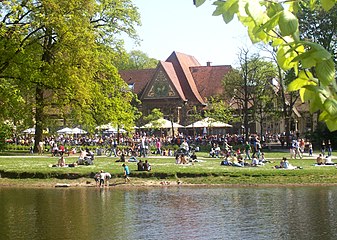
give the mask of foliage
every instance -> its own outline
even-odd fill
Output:
[[[244,0],[229,0],[227,1],[213,1],[216,8],[213,15],[218,16],[222,16],[225,22],[229,23],[236,15],[241,23],[248,29],[248,33],[253,43],[261,42],[270,44],[277,49],[277,59],[278,63],[283,70],[293,69],[296,75],[296,79],[291,82],[288,87],[288,91],[295,91],[299,90],[302,101],[308,102],[310,106],[310,113],[321,111],[319,119],[325,122],[331,131],[337,130],[337,88],[333,55],[318,43],[312,42],[307,39],[301,39],[299,33],[299,21],[296,15],[300,10],[301,5],[308,7],[316,12],[323,8],[327,12],[335,6],[336,0],[309,1],[274,1]],[[206,0],[195,0],[195,5],[200,7]]]
[[[276,97],[275,86],[272,84],[277,74],[276,68],[270,62],[265,60],[258,55],[249,55],[249,50],[241,50],[239,57],[239,69],[234,69],[223,78],[224,94],[233,106],[239,110],[240,117],[242,117],[241,121],[243,121],[245,129],[249,129],[249,122],[253,120],[258,121],[262,123],[273,114],[270,107],[273,104]],[[246,132],[246,138],[247,137],[248,132]]]
[[[33,117],[36,123],[35,143],[37,144],[42,138],[42,130],[53,118],[62,119],[64,124],[70,121],[77,124],[85,125],[89,128],[96,124],[111,122],[130,125],[135,116],[130,102],[135,98],[128,90],[127,86],[120,77],[115,66],[119,54],[123,52],[123,41],[119,39],[121,34],[126,34],[133,38],[137,38],[134,25],[139,24],[139,15],[135,6],[128,0],[109,0],[105,1],[83,0],[49,0],[45,1],[23,0],[21,1],[3,1],[0,14],[1,19],[0,32],[0,79],[10,80],[11,87],[17,95],[13,95],[18,103],[22,103],[21,98],[25,100],[23,109],[32,114],[24,115],[29,118]]]
[[[207,100],[208,104],[206,111],[205,109],[205,117],[208,117],[215,120],[216,121],[225,122],[223,123],[228,123],[232,122],[236,120],[233,115],[233,110],[225,101],[218,98],[215,98],[211,97],[208,101]]]
[[[328,11],[324,11],[322,8],[312,9],[309,4],[301,4],[301,11],[298,12],[297,15],[299,22],[300,37],[303,39],[309,39],[313,42],[319,43],[322,46],[334,56],[336,56],[337,54],[337,3],[333,8]],[[336,65],[337,58],[334,58],[335,64]]]
[[[149,56],[145,53],[139,50],[133,50],[135,51],[131,51],[128,55],[128,59],[126,59],[125,63],[121,63],[123,64],[118,68],[121,70],[132,70],[145,69],[149,69],[156,68],[157,64],[158,64],[158,60],[153,58],[147,57]]]
[[[6,145],[6,140],[10,138],[12,134],[12,130],[13,130],[11,126],[5,123],[1,123],[3,124],[0,124],[0,151],[3,151],[5,149]]]
[[[143,123],[151,123],[153,127],[151,128],[155,129],[159,129],[159,127],[161,124],[158,120],[162,118],[163,118],[164,114],[162,113],[160,109],[156,108],[155,108],[151,110],[151,113],[145,116],[143,116]]]

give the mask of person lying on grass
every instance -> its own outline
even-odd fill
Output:
[[[290,169],[288,170],[297,169],[302,169],[302,167],[298,166],[294,166],[290,164],[286,157],[283,157],[280,163],[281,164],[276,166],[273,168],[280,169]]]

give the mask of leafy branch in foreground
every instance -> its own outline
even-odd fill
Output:
[[[226,1],[213,1],[216,8],[213,14],[215,16],[222,16],[225,22],[230,23],[236,14],[238,19],[247,29],[250,38],[253,43],[261,42],[269,44],[277,50],[277,60],[280,67],[284,70],[294,69],[296,77],[288,86],[288,91],[299,91],[301,100],[309,103],[309,109],[312,114],[320,109],[319,120],[325,122],[330,131],[337,131],[337,94],[336,73],[333,56],[332,54],[319,44],[305,40],[300,39],[299,28],[299,21],[296,15],[301,11],[301,7],[307,7],[314,11],[328,11],[332,9],[337,2],[337,0],[330,0],[312,1],[301,0],[296,1],[250,0],[230,0]],[[206,0],[194,0],[194,3],[197,7],[203,4]]]

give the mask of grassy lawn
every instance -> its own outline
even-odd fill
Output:
[[[288,152],[266,152],[264,156],[273,163],[268,163],[264,166],[254,167],[242,167],[220,166],[221,159],[209,158],[207,153],[198,153],[198,159],[203,161],[185,165],[176,165],[174,157],[167,158],[150,156],[142,160],[148,159],[152,167],[151,172],[141,172],[137,171],[137,164],[133,162],[128,163],[132,174],[131,177],[136,179],[181,181],[185,183],[198,184],[298,184],[313,183],[317,184],[332,183],[337,183],[337,171],[336,166],[314,167],[315,158],[306,156],[300,160],[290,160],[290,163],[295,166],[300,166],[304,169],[289,170],[275,169],[272,167],[278,164],[283,156],[290,158]],[[92,174],[101,170],[110,172],[114,178],[121,178],[123,171],[122,162],[116,162],[117,158],[99,157],[95,158],[94,165],[90,166],[79,166],[72,168],[49,167],[57,162],[58,158],[49,155],[41,156],[35,155],[18,157],[10,156],[0,158],[0,175],[10,178],[25,178],[29,179],[36,178],[40,179],[51,178],[77,178],[82,177],[89,178]],[[76,162],[78,156],[71,156],[66,158],[66,163]]]

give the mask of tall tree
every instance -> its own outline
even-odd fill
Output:
[[[211,118],[215,121],[218,121],[226,123],[232,122],[234,120],[233,113],[234,110],[229,106],[227,102],[222,99],[210,97],[207,101],[208,104],[206,109],[205,110],[205,117],[207,117]]]
[[[277,49],[277,60],[280,67],[284,70],[294,69],[296,77],[288,86],[288,91],[300,91],[301,100],[309,103],[311,113],[321,110],[320,116],[320,120],[325,122],[330,131],[337,130],[337,92],[336,73],[333,55],[321,45],[313,42],[307,39],[301,39],[299,33],[299,21],[296,15],[301,8],[300,3],[316,12],[323,8],[327,12],[331,11],[336,4],[336,0],[308,1],[304,0],[300,1],[290,1],[286,0],[282,1],[238,0],[232,0],[230,1],[213,1],[216,8],[213,15],[222,16],[225,22],[228,23],[236,16],[243,25],[247,27],[250,38],[253,43],[261,42],[270,44]],[[206,0],[194,0],[194,5],[199,6],[203,4]],[[312,74],[315,73],[317,77]]]
[[[0,79],[15,79],[13,86],[17,86],[29,104],[31,104],[36,126],[35,142],[36,146],[42,138],[42,130],[52,114],[59,116],[71,116],[76,122],[91,125],[95,119],[100,123],[110,119],[121,120],[111,117],[116,113],[120,114],[120,109],[130,109],[131,94],[120,89],[127,89],[126,85],[119,76],[116,69],[109,59],[116,58],[116,52],[122,48],[122,41],[118,38],[121,33],[125,33],[132,37],[136,37],[134,25],[139,23],[139,15],[136,8],[132,5],[130,0],[109,0],[105,1],[83,0],[22,0],[20,1],[3,1],[3,5],[1,5],[0,48],[3,54],[0,58]],[[97,104],[104,111],[97,111]],[[120,98],[124,100],[115,101]]]
[[[157,59],[151,58],[145,53],[139,50],[134,50],[127,54],[129,56],[128,57],[122,64],[119,68],[122,70],[130,70],[147,69],[156,68],[158,61]]]
[[[245,136],[248,140],[250,122],[257,119],[254,113],[257,109],[265,104],[264,99],[265,94],[273,95],[271,82],[276,75],[275,67],[269,62],[265,61],[257,55],[250,56],[248,50],[241,50],[239,57],[239,68],[234,70],[225,76],[223,82],[224,90],[224,94],[234,107],[239,109],[245,131]]]
[[[319,44],[332,54],[336,66],[337,59],[336,57],[337,55],[337,5],[334,5],[330,11],[325,11],[322,6],[318,6],[316,10],[310,7],[309,0],[307,0],[300,4],[301,9],[296,15],[299,21],[299,30],[301,39],[308,40]]]

